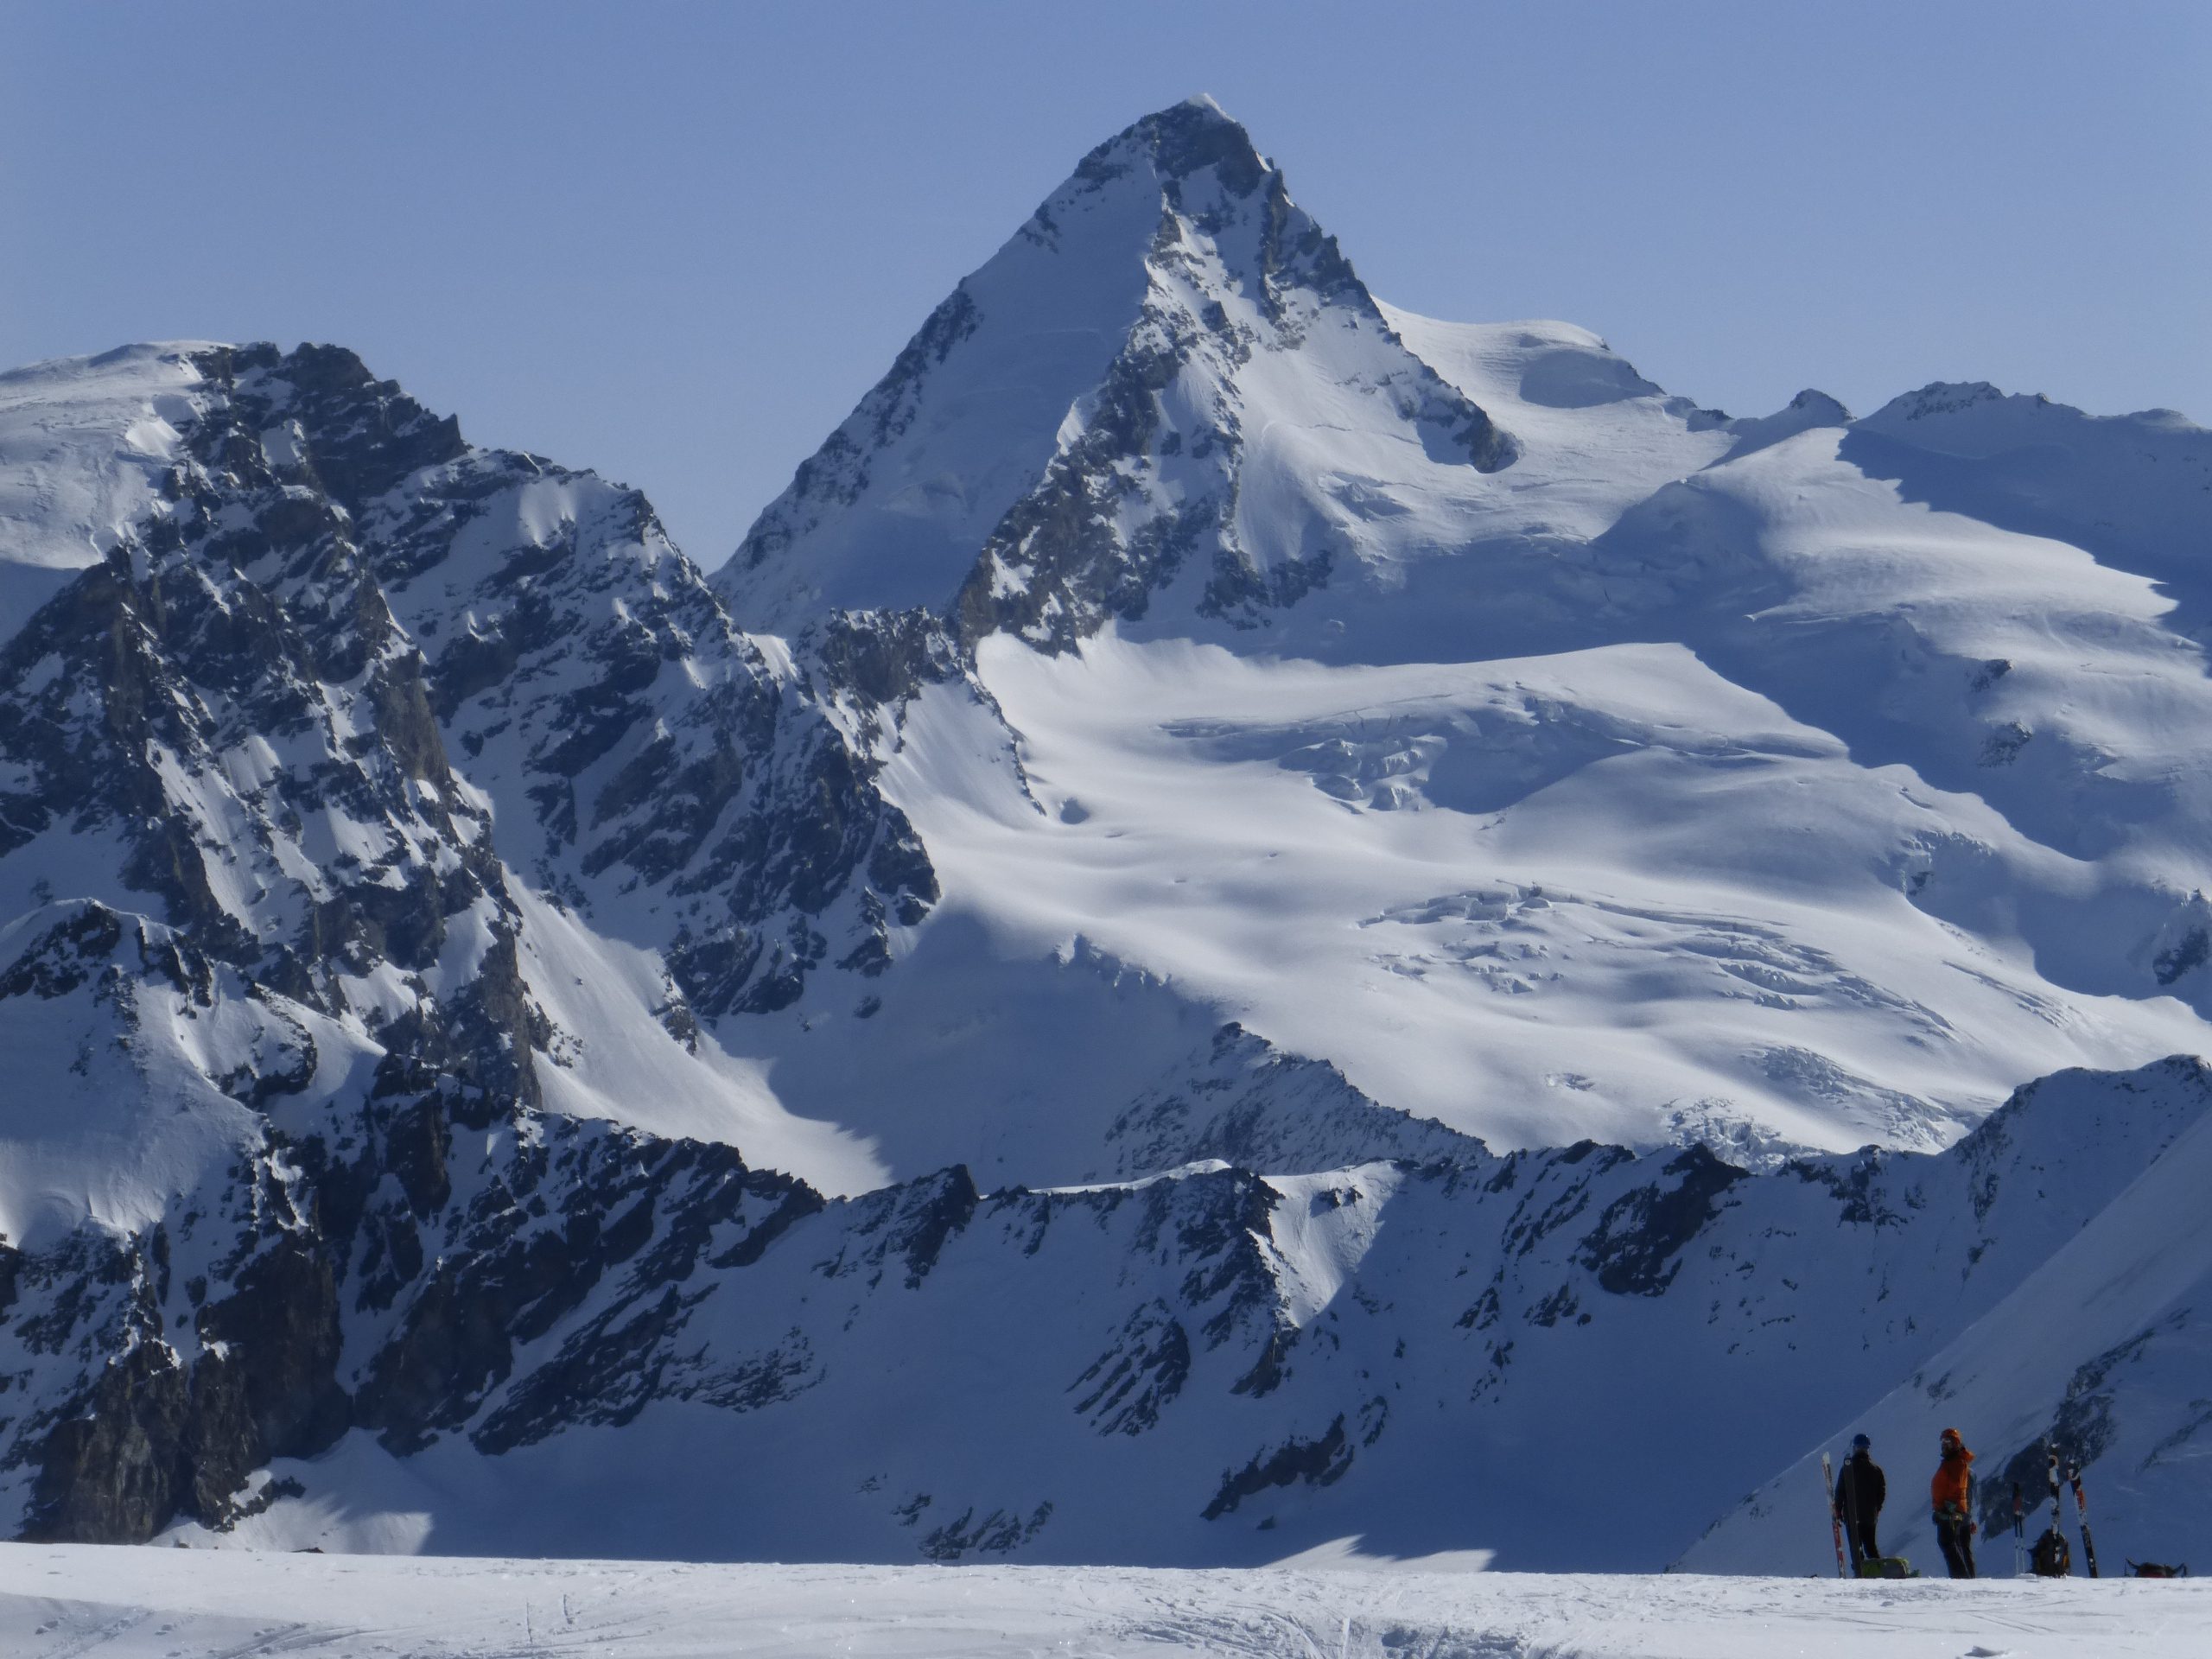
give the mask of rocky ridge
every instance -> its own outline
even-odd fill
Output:
[[[1642,1157],[1601,1147],[1365,1164],[1313,1175],[1262,1177],[1222,1160],[1082,1189],[981,1191],[963,1167],[842,1201],[715,1147],[484,1102],[452,1077],[282,1097],[229,1114],[230,1147],[158,1219],[131,1231],[84,1227],[1,1251],[4,1491],[27,1537],[141,1540],[169,1527],[271,1539],[355,1496],[365,1461],[445,1471],[480,1459],[502,1492],[534,1492],[530,1517],[452,1496],[440,1527],[456,1548],[503,1536],[518,1548],[575,1549],[591,1535],[603,1460],[630,1465],[632,1427],[682,1424],[687,1459],[651,1463],[655,1511],[682,1518],[683,1535],[646,1522],[625,1547],[744,1556],[780,1548],[873,1558],[1258,1560],[1357,1530],[1383,1548],[1450,1536],[1470,1488],[1516,1507],[1515,1562],[1626,1564],[1684,1549],[1738,1482],[1986,1318],[2169,1156],[2195,1158],[2212,1090],[2202,1062],[2176,1060],[2126,1077],[2074,1074],[2033,1087],[1946,1153],[1825,1158],[1748,1174],[1697,1148]],[[0,1022],[69,1033],[107,1087],[130,1068],[157,1077],[175,1033],[264,1052],[293,1020],[336,1046],[332,1023],[211,962],[170,930],[85,903],[54,906],[11,933]],[[2190,1424],[2139,1416],[2126,1379],[2188,1336],[2187,1304],[2163,1314],[2016,1445],[1983,1446],[1993,1466],[2067,1447],[2158,1446],[2148,1491],[2164,1492]],[[1631,1467],[1654,1437],[1738,1449],[1675,1471],[1685,1501],[1663,1516],[1554,1511],[1520,1491],[1528,1444],[1557,1446],[1573,1471]],[[804,1502],[733,1509],[713,1497],[734,1470],[805,1491]]]

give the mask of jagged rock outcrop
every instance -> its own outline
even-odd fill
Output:
[[[93,372],[159,378],[158,415],[131,429],[150,462],[143,511],[0,640],[0,871],[26,911],[8,927],[1,997],[21,1059],[8,1210],[22,1356],[6,1458],[30,1535],[142,1538],[180,1516],[226,1525],[270,1460],[321,1453],[353,1427],[410,1447],[474,1413],[526,1343],[641,1247],[659,1209],[684,1211],[661,1274],[821,1200],[791,1178],[753,1174],[730,1147],[652,1140],[540,1109],[584,1038],[556,1024],[531,982],[545,950],[523,943],[524,890],[586,912],[611,896],[668,965],[656,1039],[695,1047],[699,1018],[790,1001],[811,972],[880,973],[889,929],[918,922],[938,894],[926,853],[872,785],[881,711],[842,709],[737,632],[637,494],[523,455],[480,450],[342,349],[254,347],[117,356]],[[893,655],[942,675],[947,659],[892,627]],[[823,683],[871,654],[856,621]],[[92,1195],[74,1209],[41,1179]]]

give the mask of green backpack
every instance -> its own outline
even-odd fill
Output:
[[[1858,1565],[1857,1576],[1861,1579],[1908,1579],[1920,1576],[1904,1557],[1864,1558]]]

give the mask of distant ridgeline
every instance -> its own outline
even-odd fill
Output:
[[[2203,671],[2212,435],[2164,411],[2104,420],[1980,386],[1931,386],[1860,421],[1818,392],[1747,421],[1669,397],[1578,328],[1438,324],[1381,305],[1235,123],[1194,99],[1105,143],[944,304],[711,579],[674,548],[639,493],[528,454],[482,449],[337,347],[145,346],[0,376],[0,1528],[29,1538],[722,1558],[1259,1562],[1352,1535],[1382,1554],[1489,1548],[1502,1567],[1829,1570],[1817,1452],[1865,1427],[1903,1492],[1947,1425],[1979,1451],[1986,1533],[2055,1447],[2085,1462],[2108,1556],[2212,1557],[2212,1502],[2201,1491],[2211,1081],[2212,693]],[[1933,1554],[1908,1502],[1884,1543]]]

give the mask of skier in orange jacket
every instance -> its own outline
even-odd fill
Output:
[[[1971,1517],[1973,1478],[1969,1467],[1974,1459],[1956,1428],[1945,1428],[1940,1439],[1941,1464],[1931,1481],[1932,1518],[1951,1578],[1972,1579],[1977,1576],[1971,1543],[1976,1527]]]

